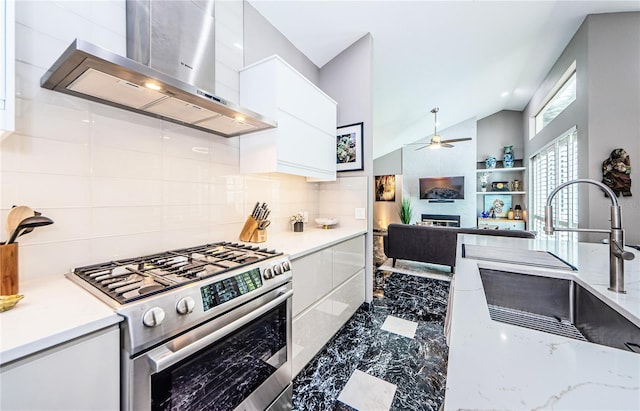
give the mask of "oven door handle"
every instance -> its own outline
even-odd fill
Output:
[[[191,344],[174,352],[169,349],[165,346],[160,350],[148,354],[148,358],[155,373],[160,372],[181,360],[195,353],[228,334],[238,329],[266,313],[288,299],[293,295],[293,289],[289,291],[282,293],[275,299],[246,315],[226,325]]]

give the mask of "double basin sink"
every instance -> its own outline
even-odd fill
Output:
[[[640,328],[635,324],[575,281],[485,268],[480,268],[480,273],[490,314],[492,320],[611,347],[640,354]]]

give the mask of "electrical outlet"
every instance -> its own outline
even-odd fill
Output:
[[[364,220],[366,217],[365,208],[355,208],[355,219],[357,219]]]
[[[306,223],[308,223],[308,219],[309,215],[308,211],[301,211],[300,214],[301,214],[303,218],[303,222]]]

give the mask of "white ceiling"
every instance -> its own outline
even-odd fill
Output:
[[[370,32],[373,38],[374,79],[373,94],[374,102],[373,141],[374,158],[432,134],[434,129],[432,107],[439,107],[438,131],[473,117],[482,118],[502,110],[523,110],[534,92],[588,14],[625,11],[640,11],[640,1],[454,1],[372,1],[248,0],[264,17],[320,68],[364,35]]]

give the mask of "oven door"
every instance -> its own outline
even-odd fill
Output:
[[[264,410],[278,398],[279,409],[291,409],[290,391],[286,389],[291,385],[291,282],[259,297],[168,342],[132,359],[123,358],[123,410]],[[283,401],[281,394],[286,390],[290,398]]]

